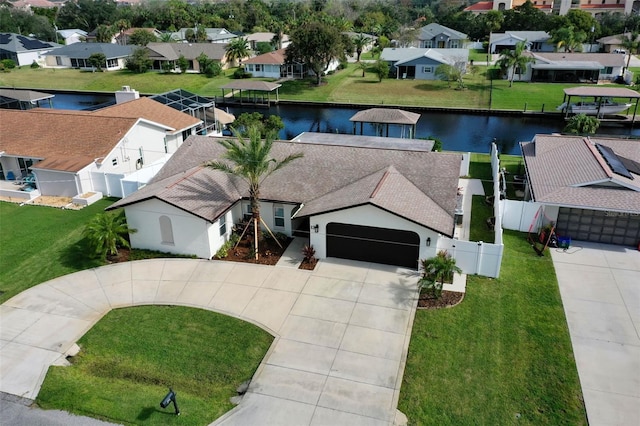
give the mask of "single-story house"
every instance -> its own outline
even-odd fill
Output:
[[[16,1],[7,1],[8,5],[15,9],[19,9],[29,11],[31,11],[33,7],[39,8],[50,9],[60,7],[58,3],[47,0],[18,0]]]
[[[280,78],[303,78],[306,74],[306,68],[304,64],[296,63],[287,63],[286,58],[286,49],[281,49],[264,54],[259,55],[244,61],[243,63],[247,72],[251,73],[253,77]]]
[[[226,44],[216,43],[168,43],[154,42],[148,44],[146,47],[149,57],[153,61],[152,70],[162,71],[164,63],[169,63],[173,71],[178,72],[180,71],[176,61],[183,55],[188,62],[187,72],[192,72],[197,73],[201,71],[197,59],[203,53],[210,59],[221,64],[223,69],[228,67],[226,60]]]
[[[637,247],[640,242],[640,151],[636,140],[560,135],[536,135],[532,141],[521,143],[526,173],[525,199],[543,204],[545,218],[555,223],[556,233],[574,240],[589,241]]]
[[[103,53],[106,58],[106,63],[102,70],[107,71],[119,70],[126,68],[126,59],[131,56],[137,46],[120,45],[108,43],[75,43],[54,49],[45,54],[45,67],[56,68],[73,68],[85,70],[92,70],[95,68],[87,61],[92,54]]]
[[[390,66],[390,72],[398,79],[412,79],[433,80],[438,79],[435,73],[438,66],[444,64],[454,66],[465,71],[469,53],[468,49],[445,49],[423,48],[385,48],[381,54],[380,59],[388,62]]]
[[[522,72],[521,79],[525,81],[542,82],[596,82],[604,80],[613,80],[622,75],[625,62],[625,55],[610,53],[539,53],[527,52],[526,54],[533,58],[533,62],[527,64],[527,69]]]
[[[0,33],[0,60],[7,59],[11,59],[19,66],[31,65],[34,62],[42,65],[44,61],[44,55],[48,52],[62,45],[51,42],[45,42],[34,38],[12,33]]]
[[[468,39],[468,35],[436,23],[431,23],[421,28],[418,37],[418,47],[423,48],[457,49],[464,48],[465,43]]]
[[[162,36],[162,32],[154,28],[129,28],[121,32],[117,32],[114,36],[112,42],[117,44],[126,45],[130,44],[130,38],[133,33],[139,30],[145,31],[153,35],[157,40]]]
[[[296,153],[304,155],[272,174],[261,186],[261,217],[274,232],[307,235],[319,258],[335,257],[397,265],[417,269],[419,259],[435,255],[440,237],[452,237],[455,225],[453,221],[462,154],[414,151],[400,145],[397,149],[358,146],[348,143],[356,138],[350,134],[342,145],[275,141],[270,154],[277,159]],[[248,188],[242,179],[202,166],[206,160],[222,159],[226,149],[210,137],[191,136],[146,187],[112,205],[109,209],[124,208],[128,225],[138,230],[130,236],[132,247],[195,255],[202,258],[211,258],[250,211]]]
[[[57,36],[61,38],[64,45],[68,45],[81,42],[86,41],[87,33],[86,31],[79,29],[62,29],[62,30],[56,30]]]
[[[498,54],[505,50],[513,50],[518,43],[524,41],[526,45],[526,50],[537,52],[555,52],[555,46],[551,41],[551,35],[544,31],[509,31],[504,33],[491,33],[489,44],[489,49],[492,54]]]
[[[276,34],[271,32],[257,32],[245,36],[249,44],[249,49],[256,51],[259,43],[268,43],[272,45],[277,48],[286,48],[290,43],[289,37],[286,33],[282,35],[282,39],[279,47],[274,41]]]
[[[615,53],[616,50],[620,51],[624,51],[628,53],[622,44],[622,40],[627,40],[633,35],[629,32],[622,34],[618,34],[600,38],[601,39],[596,40],[600,45],[602,51],[608,53]],[[640,42],[640,35],[635,38],[636,43]]]
[[[204,28],[207,36],[207,42],[212,43],[227,43],[231,40],[238,37],[237,35],[232,33],[224,28]],[[187,40],[187,33],[191,30],[195,32],[197,31],[197,28],[181,28],[181,29],[171,34],[171,37],[175,40],[179,42],[188,42],[191,40]]]
[[[20,181],[28,175],[41,195],[72,197],[89,192],[100,192],[105,195],[120,197],[137,189],[123,188],[123,178],[173,154],[187,137],[193,133],[201,121],[189,115],[147,98],[140,98],[92,112],[48,109],[34,109],[26,111],[0,109],[0,167],[3,179]],[[15,190],[25,189],[17,186]]]

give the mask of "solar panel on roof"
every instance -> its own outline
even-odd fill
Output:
[[[626,177],[630,179],[634,179],[625,166],[618,157],[612,149],[606,146],[600,144],[596,144],[596,147],[603,157],[613,172],[622,176]]]
[[[0,34],[0,44],[8,44],[11,40],[11,34],[3,33],[5,34]]]
[[[640,175],[640,163],[622,156],[617,156],[628,171],[638,175]]]
[[[48,43],[45,43],[39,40],[35,39],[31,39],[27,37],[19,35],[18,34],[17,38],[23,46],[25,48],[29,50],[48,48],[52,47],[52,45]]]

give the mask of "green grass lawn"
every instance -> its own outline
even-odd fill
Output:
[[[409,417],[409,425],[501,425],[516,424],[539,425],[587,425],[586,416],[567,326],[552,262],[550,256],[538,257],[527,243],[525,234],[505,230],[504,236],[505,248],[500,279],[469,276],[464,302],[454,308],[430,311],[420,310],[416,315],[398,408]]]
[[[0,284],[0,303],[32,286],[59,276],[85,269],[102,265],[100,260],[88,258],[83,244],[82,231],[86,222],[95,215],[102,211],[115,200],[104,199],[94,204],[78,211],[48,207],[27,205],[23,206],[6,202],[0,202]]]
[[[251,378],[274,338],[255,325],[220,314],[199,309],[169,306],[145,306],[113,310],[109,313],[78,341],[82,351],[73,359],[71,367],[50,367],[36,402],[45,409],[58,409],[124,424],[167,425],[204,425],[210,423],[233,407],[229,400],[242,382]],[[163,409],[158,406],[170,386],[176,393],[181,416],[174,416],[173,405]]]

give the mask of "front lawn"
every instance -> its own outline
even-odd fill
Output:
[[[23,206],[6,202],[0,202],[0,303],[35,285],[62,275],[102,265],[101,260],[89,259],[82,244],[82,233],[85,223],[95,215],[101,212],[115,200],[104,199],[92,205],[77,211],[48,207],[27,205]]]
[[[539,258],[527,242],[525,234],[505,230],[504,237],[505,249],[500,279],[469,276],[464,301],[457,307],[432,311],[419,310],[415,318],[398,409],[407,415],[410,425],[458,425],[477,424],[494,425],[517,424],[540,425],[587,425],[586,415],[566,321],[550,254]]]
[[[167,425],[204,425],[210,423],[232,408],[229,398],[235,395],[238,385],[251,378],[272,342],[273,337],[255,325],[217,313],[199,309],[170,306],[145,306],[112,310],[78,341],[82,349],[72,360],[72,367],[50,367],[37,399],[38,406],[48,409],[58,409],[124,424]],[[174,416],[173,405],[163,409],[158,406],[170,386],[177,394],[177,402],[182,415]]]

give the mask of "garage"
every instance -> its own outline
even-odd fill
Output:
[[[399,266],[414,269],[418,268],[420,239],[418,234],[411,231],[338,223],[329,223],[326,230],[327,256],[362,261]]]
[[[640,215],[630,213],[594,210],[562,207],[559,211],[556,227],[557,234],[561,236],[568,236],[575,240],[587,241],[636,247],[640,241]]]

